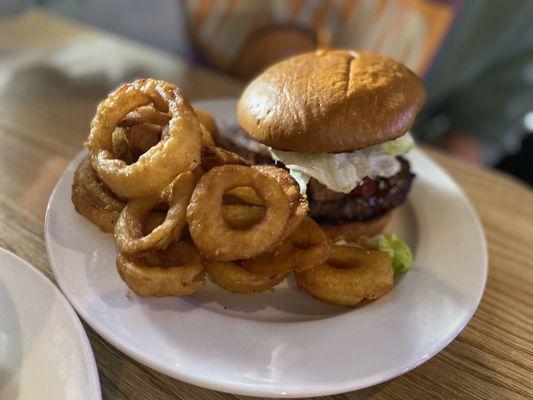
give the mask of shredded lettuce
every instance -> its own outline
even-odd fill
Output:
[[[404,153],[410,150],[414,143],[411,134],[407,133],[399,138],[361,150],[348,153],[316,153],[294,152],[269,149],[274,159],[281,162],[286,166],[301,185],[312,177],[319,181],[331,190],[342,193],[349,193],[367,176],[372,178],[377,176],[390,177],[399,172],[400,164],[396,159],[396,155]]]
[[[272,150],[273,156],[278,160],[284,163],[295,177],[295,172],[314,178],[336,192],[347,193],[354,189],[363,178],[371,174],[371,166],[363,152],[330,154],[326,153],[308,153],[288,152],[276,150]]]
[[[297,182],[300,188],[300,192],[302,196],[305,196],[307,191],[307,185],[310,179],[310,176],[300,171],[294,170],[290,170],[290,173]]]
[[[411,250],[407,244],[401,240],[394,234],[386,233],[387,234],[382,234],[376,237],[372,240],[377,249],[388,253],[392,260],[392,264],[395,277],[403,274],[413,267],[414,262]]]
[[[385,154],[396,155],[403,154],[409,152],[414,146],[414,140],[409,132],[397,138],[383,143],[378,145],[372,146],[366,149],[371,152],[376,152],[381,154]]]

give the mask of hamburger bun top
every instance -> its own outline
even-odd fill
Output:
[[[239,124],[256,140],[276,149],[303,152],[348,152],[384,142],[399,137],[411,127],[425,100],[425,91],[419,78],[404,65],[386,57],[374,53],[340,50],[321,50],[292,57],[273,65],[252,81],[245,89],[239,101],[237,111]]]

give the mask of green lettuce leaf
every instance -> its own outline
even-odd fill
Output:
[[[394,234],[387,233],[379,235],[375,240],[376,247],[380,250],[388,253],[392,260],[392,265],[395,277],[403,274],[413,267],[414,262],[411,250],[407,244],[401,240]]]

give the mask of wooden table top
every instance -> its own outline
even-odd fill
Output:
[[[45,209],[52,189],[68,163],[80,150],[97,102],[119,83],[140,76],[151,76],[177,83],[194,99],[213,97],[236,97],[242,85],[229,79],[189,65],[166,54],[87,27],[33,10],[21,16],[0,21],[0,245],[27,260],[53,280],[44,245],[43,228]],[[486,290],[479,308],[466,329],[442,352],[418,368],[398,378],[378,386],[326,399],[448,399],[471,398],[476,399],[533,398],[533,192],[514,179],[497,172],[475,168],[428,149],[429,154],[454,177],[470,198],[482,221],[488,239],[490,267]],[[207,390],[169,378],[134,361],[107,343],[89,327],[85,325],[96,357],[104,399],[224,399],[247,398]]]

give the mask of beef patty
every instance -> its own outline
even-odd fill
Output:
[[[401,165],[400,171],[396,174],[389,178],[379,177],[372,179],[367,177],[354,189],[349,193],[345,194],[332,191],[312,178],[308,186],[309,215],[319,223],[327,225],[334,225],[357,221],[365,221],[382,215],[388,211],[404,203],[415,175],[411,173],[409,162],[401,157],[396,157]]]

